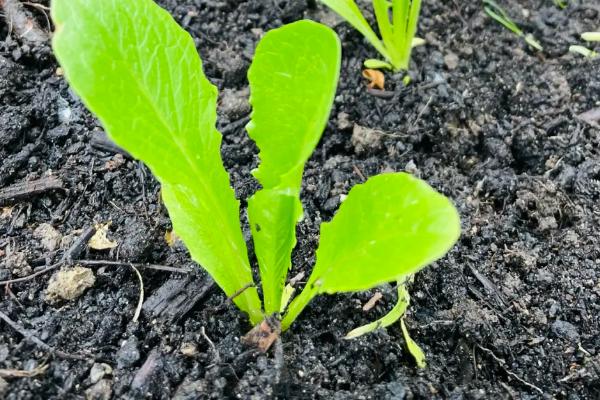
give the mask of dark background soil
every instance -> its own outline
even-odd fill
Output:
[[[596,0],[573,1],[562,11],[549,0],[501,1],[513,17],[544,44],[544,53],[537,53],[485,15],[478,1],[425,0],[418,32],[429,44],[414,51],[411,86],[404,88],[398,76],[387,75],[387,99],[369,93],[361,76],[361,61],[376,54],[357,33],[345,24],[336,25],[344,50],[341,79],[329,126],[306,169],[303,190],[306,219],[298,228],[299,240],[290,277],[312,266],[320,221],[331,219],[342,195],[366,177],[388,170],[409,170],[452,198],[462,215],[463,235],[450,254],[416,276],[407,322],[413,336],[427,354],[429,368],[419,371],[407,351],[398,325],[352,341],[341,339],[350,329],[378,318],[395,304],[393,286],[380,288],[384,299],[368,313],[360,309],[375,291],[351,295],[324,296],[315,300],[282,338],[283,359],[274,351],[260,356],[244,348],[238,340],[250,327],[242,314],[214,289],[180,320],[168,323],[144,312],[137,323],[131,322],[139,294],[139,282],[130,267],[98,266],[95,285],[77,300],[49,306],[44,293],[50,274],[0,290],[0,310],[54,348],[88,358],[83,362],[52,355],[29,342],[5,323],[0,321],[0,368],[28,370],[47,364],[47,371],[33,378],[6,378],[0,396],[9,399],[72,399],[95,395],[119,398],[296,398],[451,399],[528,398],[600,399],[600,211],[600,129],[578,119],[577,114],[600,106],[600,63],[569,54],[568,45],[579,42],[578,33],[600,28],[600,6]],[[33,45],[15,34],[2,19],[0,33],[0,188],[52,174],[63,179],[66,190],[49,192],[5,206],[0,220],[0,281],[55,262],[66,248],[50,253],[32,233],[41,223],[50,223],[64,236],[98,223],[112,221],[110,236],[120,244],[111,251],[87,251],[81,257],[184,267],[193,264],[182,246],[169,247],[162,236],[171,225],[158,200],[159,187],[145,167],[130,159],[114,168],[115,153],[91,146],[101,127],[68,89],[47,44]],[[245,74],[260,33],[303,17],[336,22],[331,12],[308,9],[303,1],[247,0],[166,0],[161,2],[197,41],[207,75],[222,91],[220,126],[224,133],[223,155],[238,196],[244,200],[258,187],[249,172],[257,163],[256,148],[242,129],[249,111],[241,98],[247,85]],[[170,278],[190,279],[180,274],[144,269],[142,273],[147,298]],[[94,386],[89,375],[94,362],[109,364],[114,371]],[[364,143],[352,138],[353,124],[381,130]],[[28,7],[43,29],[49,29],[40,9]],[[194,282],[208,283],[206,275],[196,268]],[[27,262],[15,265],[15,253]]]

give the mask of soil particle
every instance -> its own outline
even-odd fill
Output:
[[[116,354],[116,359],[118,368],[121,369],[133,366],[140,358],[139,344],[139,340],[135,336],[131,336],[125,341],[123,343],[120,348]]]
[[[580,338],[580,334],[578,333],[577,329],[574,325],[569,322],[560,320],[556,320],[551,326],[552,332],[558,336],[558,337],[566,339],[575,344],[579,343]]]
[[[112,381],[110,380],[104,379],[99,381],[87,389],[85,390],[85,394],[86,400],[108,400],[112,398]]]
[[[92,367],[90,371],[89,377],[91,384],[95,384],[108,375],[112,375],[113,370],[111,366],[105,363],[95,363]]]
[[[381,131],[354,124],[351,138],[351,142],[354,147],[356,154],[361,155],[370,152],[376,152],[382,148],[382,136],[385,134]]]
[[[159,352],[156,349],[151,351],[142,366],[136,373],[131,383],[131,389],[142,394],[151,394],[156,392],[157,386],[162,381],[163,359]]]
[[[93,272],[91,269],[78,266],[61,269],[51,277],[46,290],[46,294],[45,298],[48,303],[52,304],[57,303],[63,300],[74,300],[83,294],[85,290],[93,286],[96,280]]]
[[[127,218],[122,225],[118,226],[117,233],[121,239],[119,247],[119,254],[122,259],[129,261],[136,261],[143,260],[153,249],[158,243],[164,243],[164,239],[161,239],[158,233],[150,226],[138,218]]]
[[[231,121],[234,121],[246,116],[252,111],[248,99],[250,94],[248,86],[240,90],[235,90],[227,88],[222,91],[220,95],[219,110],[223,116],[227,118]]]
[[[33,233],[33,237],[40,240],[41,245],[49,251],[53,251],[58,248],[61,242],[62,236],[53,226],[47,223],[43,223],[36,228]]]

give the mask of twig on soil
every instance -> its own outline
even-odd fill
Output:
[[[543,390],[536,386],[526,381],[517,375],[513,372],[507,369],[506,365],[506,361],[498,357],[489,349],[477,344],[478,348],[486,353],[495,360],[499,364],[506,374],[512,377],[524,385],[529,387],[535,390],[544,396]]]
[[[285,363],[283,348],[282,341],[279,336],[274,343],[274,365],[276,373],[276,377],[273,382],[275,386],[280,383],[283,369],[284,369]]]
[[[131,267],[135,272],[139,280],[140,286],[140,293],[137,307],[132,320],[135,324],[137,322],[141,313],[144,300],[144,285],[142,277],[139,271],[133,264],[129,264]]]
[[[120,267],[133,266],[140,269],[148,269],[171,272],[176,273],[188,274],[192,272],[192,270],[188,268],[181,268],[177,267],[167,266],[152,264],[135,264],[124,262],[104,260],[89,260],[81,259],[79,260],[74,260],[74,262],[83,266],[113,266]]]
[[[376,97],[384,99],[391,99],[395,96],[395,92],[371,88],[367,88],[367,92],[375,97]]]
[[[246,290],[252,287],[256,287],[254,283],[250,282],[235,292],[220,304],[212,309],[212,311],[217,312],[222,310],[227,306],[233,303],[233,300],[239,296]]]
[[[14,284],[31,280],[38,276],[46,273],[55,269],[64,264],[63,261],[58,262],[27,276],[21,278],[17,278],[3,281],[0,281],[0,285]]]
[[[353,165],[353,169],[355,173],[359,176],[362,180],[364,183],[367,179],[359,168],[355,165]]]
[[[61,266],[72,262],[74,258],[77,258],[86,247],[89,240],[97,230],[93,227],[89,227],[76,239],[69,249],[65,252],[61,258],[61,260],[38,271],[25,277],[7,280],[5,281],[0,281],[0,285],[19,283],[31,280],[38,276],[51,271]]]
[[[82,233],[73,243],[67,251],[63,254],[62,260],[67,262],[71,262],[80,256],[83,251],[87,248],[89,240],[93,237],[96,232],[96,228],[94,226],[90,226],[82,232]]]
[[[420,110],[415,119],[410,125],[407,131],[409,133],[413,132],[413,129],[419,121],[425,112],[429,107],[433,99],[433,96],[430,96],[428,100],[421,110]]]
[[[255,284],[251,282],[239,289],[230,296],[227,299],[227,301],[231,303],[236,298],[242,294],[243,292],[252,287],[255,287]]]
[[[48,176],[37,180],[16,183],[6,188],[0,189],[0,206],[2,206],[49,191],[54,190],[60,190],[64,189],[63,181],[59,178],[54,176]]]
[[[200,330],[200,332],[201,336],[205,339],[211,348],[212,353],[213,351],[214,360],[214,364],[220,364],[221,360],[220,355],[215,345],[205,332],[205,329],[203,325]]]
[[[90,361],[89,357],[67,353],[56,349],[53,347],[48,345],[44,342],[32,334],[18,323],[10,319],[7,315],[0,311],[0,319],[4,320],[7,324],[20,334],[27,340],[32,343],[44,350],[55,355],[60,358],[67,359],[86,361]]]
[[[29,378],[37,376],[45,373],[48,368],[48,364],[44,364],[31,370],[27,370],[5,369],[0,369],[0,378]]]
[[[250,117],[249,116],[245,116],[235,121],[231,122],[220,129],[220,130],[223,135],[233,132],[245,125],[250,121]]]
[[[94,133],[90,141],[90,145],[94,148],[105,152],[112,153],[119,153],[126,157],[132,159],[132,156],[109,139],[106,133],[102,131],[97,131],[99,132]]]

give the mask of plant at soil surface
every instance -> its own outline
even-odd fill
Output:
[[[595,41],[600,41],[600,32],[586,32],[581,34],[581,38],[586,41],[592,41],[597,42]]]
[[[565,9],[567,6],[568,5],[568,1],[566,0],[553,0],[554,4],[561,9]]]
[[[589,49],[584,46],[578,45],[572,45],[570,46],[569,47],[569,51],[573,53],[579,54],[587,58],[592,59],[598,57],[598,53],[596,51]]]
[[[591,59],[595,59],[600,55],[595,51],[583,46],[579,45],[572,45],[568,48],[570,52],[575,53],[582,55],[587,58]],[[586,41],[600,41],[600,32],[586,32],[581,34],[581,38]]]
[[[527,44],[539,51],[543,51],[543,48],[539,42],[530,34],[525,34],[518,26],[508,15],[495,1],[491,0],[483,0],[485,12],[492,18],[511,31],[519,37],[523,37]]]
[[[317,144],[326,125],[334,98],[340,65],[340,43],[334,32],[325,26],[309,21],[300,21],[267,33],[259,44],[249,74],[253,112],[247,131],[260,149],[260,166],[253,173],[263,187],[248,200],[248,215],[258,261],[264,297],[264,312],[255,286],[239,219],[239,206],[222,163],[220,152],[221,134],[215,129],[217,90],[206,78],[192,38],[174,22],[168,13],[149,0],[108,1],[84,0],[53,0],[52,15],[57,27],[53,42],[53,47],[67,79],[86,104],[98,117],[115,142],[146,163],[162,185],[162,194],[175,230],[187,246],[192,256],[255,324],[274,314],[284,313],[282,328],[287,329],[308,302],[318,294],[365,290],[386,282],[401,280],[445,254],[458,238],[460,227],[457,212],[448,199],[422,181],[404,173],[392,173],[375,176],[352,189],[331,222],[322,225],[316,264],[305,288],[285,309],[292,291],[284,288],[292,250],[296,243],[295,228],[303,213],[299,195],[304,166]]]
[[[372,69],[385,68],[396,70],[408,70],[412,47],[424,43],[422,39],[415,38],[421,3],[421,0],[372,0],[373,6],[381,38],[377,36],[361,12],[354,0],[320,0],[341,16],[365,37],[385,59],[385,61],[370,59],[365,61],[365,66]]]

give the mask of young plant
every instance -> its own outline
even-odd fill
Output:
[[[581,34],[581,38],[586,41],[600,42],[600,32],[585,32]]]
[[[571,45],[568,50],[573,53],[579,54],[585,57],[591,59],[596,59],[599,55],[599,53],[584,46],[578,45]],[[581,34],[581,37],[583,40],[591,42],[600,41],[600,32],[586,32]]]
[[[573,53],[579,54],[589,59],[594,59],[598,57],[598,53],[595,51],[588,48],[584,46],[578,45],[572,45],[570,46],[569,47],[569,51]]]
[[[163,197],[175,230],[189,249],[192,258],[202,266],[239,308],[246,312],[253,324],[283,312],[282,329],[287,329],[312,298],[318,294],[365,290],[384,283],[404,278],[444,255],[457,240],[460,230],[458,214],[449,200],[422,181],[404,173],[392,173],[375,176],[352,189],[331,222],[322,225],[316,264],[305,288],[285,309],[291,292],[284,288],[292,250],[296,243],[295,228],[303,213],[299,195],[304,166],[317,144],[325,127],[332,106],[339,74],[341,52],[339,40],[332,30],[316,22],[300,21],[268,32],[258,45],[249,74],[253,112],[247,131],[260,149],[260,165],[253,173],[263,187],[248,200],[248,215],[258,261],[264,299],[264,311],[254,283],[239,219],[239,207],[220,156],[221,134],[215,129],[217,90],[206,78],[192,38],[174,22],[170,15],[151,0],[98,1],[94,0],[53,0],[52,15],[56,25],[53,47],[67,79],[89,109],[96,114],[112,139],[135,157],[145,162],[161,184]]]
[[[530,34],[525,34],[519,27],[508,15],[495,1],[491,0],[483,0],[485,12],[492,18],[511,31],[516,35],[523,38],[528,45],[539,51],[543,51],[543,48],[539,42]]]
[[[423,44],[423,40],[415,37],[421,4],[421,0],[372,0],[373,7],[381,39],[375,33],[361,12],[354,0],[320,0],[326,5],[336,12],[362,34],[380,54],[385,60],[370,59],[365,61],[365,66],[372,69],[385,68],[396,70],[408,70],[411,55],[412,47]]]

